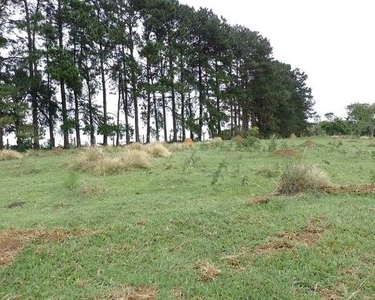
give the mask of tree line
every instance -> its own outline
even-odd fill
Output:
[[[69,135],[74,134],[76,146],[81,147],[82,135],[88,135],[91,145],[97,144],[97,135],[103,136],[102,144],[107,145],[110,137],[114,137],[118,146],[124,137],[126,143],[139,142],[141,126],[145,127],[145,142],[153,140],[177,141],[189,138],[202,141],[205,130],[212,137],[230,137],[258,126],[261,136],[300,134],[308,128],[308,118],[312,116],[313,100],[311,89],[306,85],[307,75],[298,69],[273,59],[270,41],[258,33],[238,25],[232,25],[206,8],[195,9],[174,0],[4,0],[0,4],[0,144],[2,149],[4,135],[15,133],[18,148],[27,147],[39,148],[41,138],[47,137],[50,147],[56,147],[56,131],[62,134],[65,149],[70,146]],[[116,107],[117,113],[109,113],[109,107]]]
[[[321,122],[320,116],[315,115],[315,120],[316,124],[311,128],[311,133],[318,135],[326,134],[327,135],[350,135],[367,136],[373,139],[375,132],[375,103],[353,103],[347,106],[347,116],[345,119],[336,116],[332,112],[324,114],[325,120]]]

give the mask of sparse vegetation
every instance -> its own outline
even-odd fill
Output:
[[[237,149],[237,142],[230,140],[217,147],[200,148],[200,143],[196,143],[195,149],[188,148],[167,158],[152,158],[143,150],[130,150],[126,147],[106,147],[64,151],[59,157],[45,150],[34,156],[26,156],[21,160],[1,161],[0,183],[0,298],[39,299],[94,299],[110,299],[146,297],[153,299],[175,299],[176,295],[183,299],[241,299],[251,287],[255,299],[271,299],[275,297],[286,299],[320,299],[324,293],[348,299],[366,279],[375,274],[375,267],[369,262],[375,259],[371,228],[375,228],[374,201],[375,190],[373,160],[368,146],[372,141],[360,141],[354,145],[369,154],[353,156],[352,150],[358,150],[345,140],[339,148],[347,153],[330,152],[329,138],[300,138],[288,141],[288,150],[299,149],[309,139],[319,145],[314,148],[304,147],[303,161],[299,158],[287,159],[278,157],[268,152],[269,140],[259,140],[259,150]],[[127,172],[122,169],[110,176],[98,177],[99,171],[89,168],[85,171],[67,168],[86,155],[85,164],[102,164],[105,159],[118,162],[121,166],[124,155],[130,159],[129,152],[145,154],[153,166],[146,171]],[[371,299],[375,285],[368,279],[356,295],[360,299]],[[71,173],[80,180],[77,188],[75,179],[64,185]],[[289,284],[301,277],[302,284]],[[280,147],[283,140],[275,140]]]

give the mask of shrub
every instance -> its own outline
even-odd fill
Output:
[[[281,180],[278,187],[278,192],[287,195],[310,191],[318,191],[324,188],[331,186],[332,184],[326,173],[321,170],[315,166],[311,166],[304,163],[300,163],[296,164],[288,165],[285,170],[281,177]]]
[[[147,151],[152,157],[159,158],[164,157],[168,157],[172,154],[170,152],[163,144],[159,143],[154,143],[147,146]]]
[[[17,159],[21,159],[23,157],[19,152],[12,150],[3,150],[1,151],[0,152],[0,161],[11,160]]]
[[[249,130],[249,136],[255,137],[259,137],[260,131],[260,129],[258,127],[254,126],[255,127],[251,127]]]
[[[260,147],[260,140],[258,138],[252,137],[251,136],[238,143],[243,147],[248,148],[259,149]]]

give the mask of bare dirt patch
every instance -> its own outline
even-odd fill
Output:
[[[120,286],[115,289],[105,298],[103,299],[110,300],[152,300],[156,299],[157,291],[154,287],[140,287],[136,288],[129,286]]]
[[[252,199],[245,203],[249,206],[258,206],[267,204],[270,200],[270,197],[266,196],[259,196]]]
[[[19,230],[11,228],[7,230],[0,230],[0,267],[8,265],[13,263],[17,255],[21,253],[24,247],[31,241],[37,239],[41,241],[54,242],[61,242],[65,240],[68,236],[79,236],[83,235],[90,234],[90,231],[81,229],[66,230],[64,229],[56,229],[48,231],[36,230]]]
[[[337,300],[344,299],[343,297],[338,295],[338,292],[332,289],[326,288],[322,288],[317,291],[317,294],[322,298],[328,300]]]
[[[319,223],[317,223],[321,220],[326,220],[324,219],[316,219],[309,220],[307,225],[307,229],[301,232],[284,232],[277,234],[276,238],[265,245],[261,245],[255,248],[254,253],[256,254],[269,255],[273,255],[280,251],[289,251],[294,249],[298,244],[302,244],[306,246],[311,246],[317,243],[321,238],[323,233],[328,229],[328,225]]]
[[[202,275],[201,276],[201,280],[204,282],[209,282],[214,280],[220,275],[221,271],[208,262],[197,262],[195,266],[195,268],[201,271]]]
[[[172,295],[177,299],[183,299],[183,294],[184,296],[182,289],[178,289],[180,288],[172,290]]]
[[[305,141],[302,145],[302,146],[310,148],[314,148],[318,146],[317,145],[314,141],[310,140]]]
[[[302,156],[302,155],[301,151],[297,150],[285,149],[275,150],[274,154],[279,157],[297,157],[297,158]]]
[[[341,186],[336,186],[326,187],[321,189],[321,192],[328,194],[336,194],[340,195],[340,194],[361,195],[374,195],[375,193],[375,184],[368,184],[366,185],[361,185]]]

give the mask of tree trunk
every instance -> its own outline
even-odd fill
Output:
[[[4,128],[0,127],[0,150],[3,150],[4,149],[3,134],[3,129]]]
[[[74,91],[74,95],[75,111],[75,123],[76,141],[76,147],[79,148],[81,147],[80,128],[79,109],[79,105],[78,96],[76,91]]]
[[[198,135],[199,141],[202,141],[203,122],[203,102],[204,100],[203,87],[202,69],[201,60],[199,57],[199,67],[198,65],[199,71],[198,69],[199,73],[199,130]]]
[[[103,99],[103,124],[105,128],[103,136],[103,146],[107,146],[108,144],[107,124],[107,103],[106,86],[105,73],[104,66],[103,47],[101,43],[99,44],[100,50],[100,68],[102,85]]]
[[[120,144],[120,120],[121,102],[121,70],[120,72],[119,78],[118,93],[119,93],[118,98],[116,121],[117,128],[116,141],[116,146],[118,147]]]
[[[172,111],[172,116],[173,136],[173,142],[177,142],[177,121],[176,112],[177,114],[176,107],[175,91],[174,76],[173,64],[172,49],[172,45],[169,37],[168,37],[169,57],[169,72],[170,76],[169,76],[171,91]]]
[[[147,59],[147,81],[148,85],[147,92],[147,117],[146,115],[147,123],[147,130],[146,143],[150,143],[151,139],[151,93],[150,89],[151,85],[150,80],[150,66],[149,59]]]
[[[153,95],[154,109],[155,124],[156,130],[156,140],[158,141],[160,140],[159,125],[158,111],[157,102],[155,91],[153,91]]]

